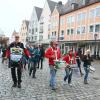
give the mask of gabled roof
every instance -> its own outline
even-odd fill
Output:
[[[34,7],[37,15],[39,21],[42,11],[42,8],[36,7]]]
[[[49,7],[51,11],[51,13],[52,13],[54,9],[57,4],[58,3],[50,0],[47,0]]]
[[[12,34],[12,36],[18,35],[19,33],[14,30]]]

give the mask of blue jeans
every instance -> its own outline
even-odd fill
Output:
[[[72,79],[72,75],[73,69],[69,68],[65,68],[66,76],[65,74],[64,81],[66,81],[68,77],[68,85],[69,84],[70,84]]]
[[[84,81],[87,81],[89,73],[89,67],[88,66],[84,66],[85,76],[84,77]]]
[[[50,77],[51,75],[50,80],[50,86],[53,88],[55,88],[56,84],[56,70],[53,65],[49,65],[50,69]]]

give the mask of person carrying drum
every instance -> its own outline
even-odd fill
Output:
[[[9,58],[9,67],[11,68],[11,72],[13,83],[14,83],[12,87],[16,87],[21,88],[21,84],[22,80],[21,81],[22,69],[22,61],[23,51],[25,55],[29,58],[31,58],[31,57],[27,49],[25,49],[23,43],[19,42],[19,35],[16,35],[15,37],[15,41],[11,43],[7,49],[6,53],[6,57],[4,58]],[[16,68],[17,70],[17,77],[16,74]]]
[[[66,65],[67,64],[65,68],[66,76],[65,74],[64,80],[64,84],[66,84],[66,80],[68,79],[68,83],[71,87],[72,84],[71,83],[73,70],[71,67],[73,67],[73,64],[76,64],[76,62],[74,54],[72,50],[70,50],[68,54],[63,57],[63,60],[66,61]]]
[[[49,59],[49,63],[50,73],[51,78],[50,76],[50,87],[53,89],[51,90],[56,90],[56,73],[57,69],[56,71],[55,66],[54,60],[62,58],[61,57],[61,52],[59,48],[57,47],[58,43],[55,41],[51,41],[50,43],[50,47],[46,50],[45,55],[45,57]]]

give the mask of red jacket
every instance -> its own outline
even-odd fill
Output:
[[[61,52],[59,48],[53,48],[51,47],[47,49],[45,53],[45,57],[49,59],[49,65],[54,65],[54,61],[56,58],[53,59],[52,56],[56,53],[54,52],[56,49],[57,53],[57,59],[60,59],[61,57]]]
[[[72,64],[76,64],[76,60],[74,55],[74,59],[72,55],[73,54],[68,54],[63,57],[64,62],[65,60],[67,64],[70,64],[71,60],[72,59],[73,59],[72,62]]]

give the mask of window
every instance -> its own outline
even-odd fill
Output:
[[[80,21],[81,19],[81,14],[78,14],[77,20]]]
[[[70,33],[70,29],[67,29],[67,35],[71,34]]]
[[[77,34],[80,34],[81,32],[81,28],[79,26],[77,29]]]
[[[61,31],[61,36],[64,36],[64,30]]]
[[[78,14],[78,18],[77,16],[78,19],[76,20],[80,21],[85,20],[86,14],[87,13],[82,13]]]
[[[64,23],[64,19],[61,18],[60,20],[60,24],[63,25]]]
[[[38,31],[37,27],[36,29],[36,33]]]
[[[82,13],[81,18],[81,20],[85,20],[86,14],[87,13]]]
[[[98,25],[95,25],[95,32],[100,32],[100,24],[96,24]]]
[[[48,31],[50,31],[50,23],[48,26]]]
[[[96,8],[96,16],[99,17],[100,15],[100,7]]]
[[[34,29],[32,29],[32,34],[34,34]]]
[[[90,18],[93,18],[95,14],[95,10],[93,9],[91,10],[90,11],[90,12],[89,16],[90,14]]]
[[[54,36],[56,36],[56,30],[54,33]]]
[[[29,33],[31,33],[31,29],[29,29]]]
[[[50,35],[48,35],[48,39],[50,39]]]
[[[53,33],[52,31],[52,35],[53,37]]]
[[[93,32],[94,30],[94,26],[92,25],[90,25],[89,32]]]
[[[42,39],[43,41],[43,36],[42,35],[40,36],[39,37],[40,42]]]
[[[43,33],[43,25],[41,23],[40,28],[40,33]]]
[[[54,36],[55,38],[56,34],[56,30],[55,32],[52,32],[52,36]]]
[[[71,29],[71,34],[73,34],[74,33],[74,29]]]
[[[35,40],[37,40],[37,36],[35,36]]]
[[[71,18],[71,22],[74,22],[75,21],[75,17],[73,15]]]
[[[33,42],[33,38],[32,36],[32,40]]]
[[[67,23],[71,23],[75,21],[75,17],[74,16],[70,16],[68,17],[67,18]]]
[[[81,28],[82,33],[85,33],[85,27],[84,26],[82,27]]]

